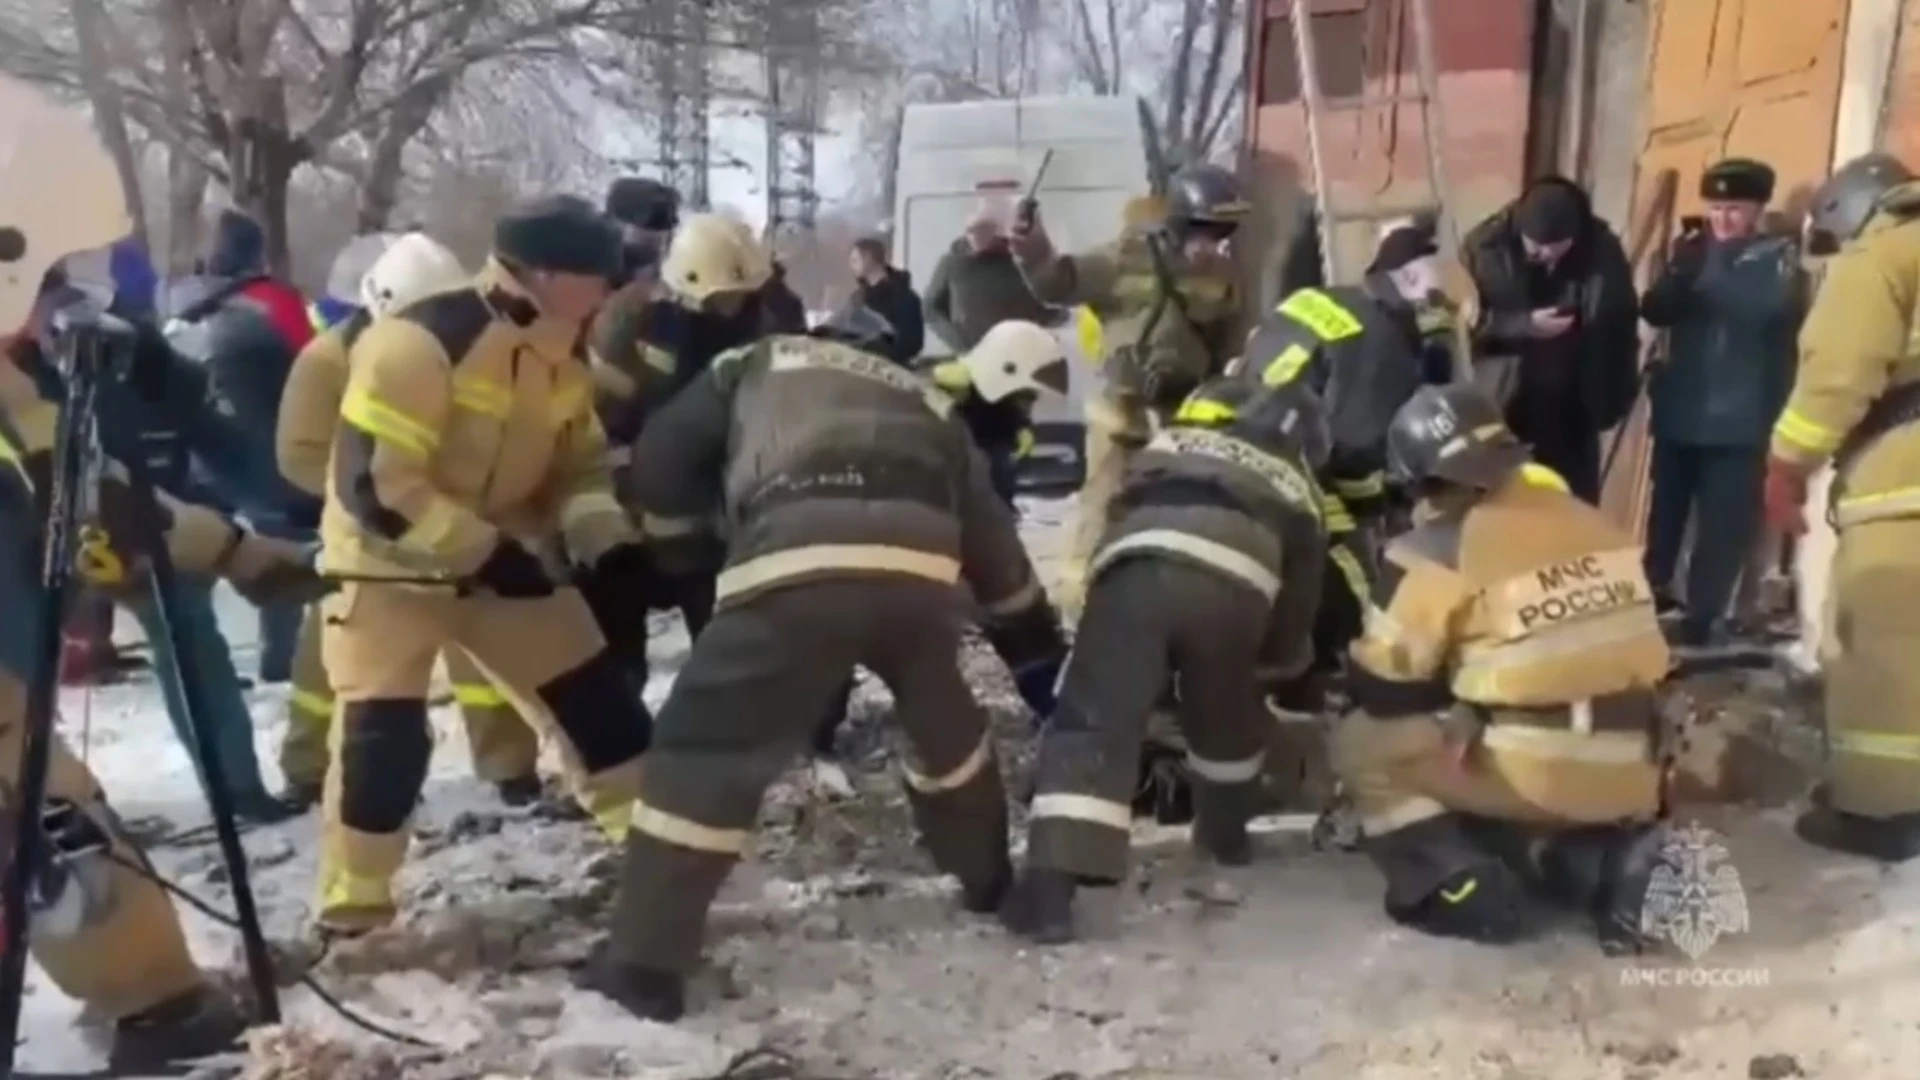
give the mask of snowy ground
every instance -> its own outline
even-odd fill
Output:
[[[1501,951],[1427,941],[1391,927],[1379,913],[1377,876],[1358,855],[1314,852],[1293,837],[1271,836],[1254,868],[1226,875],[1197,868],[1177,841],[1147,846],[1135,884],[1087,903],[1094,941],[1043,953],[1017,948],[988,921],[960,915],[915,848],[880,734],[885,692],[867,686],[851,733],[859,798],[833,803],[796,781],[771,799],[762,850],[736,874],[716,915],[711,967],[695,987],[695,1014],[677,1028],[643,1024],[568,988],[564,967],[591,943],[610,885],[605,847],[585,826],[502,809],[469,773],[458,727],[447,722],[406,876],[408,924],[391,935],[329,958],[314,975],[372,1019],[456,1050],[405,1069],[413,1077],[711,1077],[737,1051],[772,1045],[807,1063],[801,1078],[1270,1080],[1274,1078],[1569,1080],[1811,1076],[1894,1080],[1920,1074],[1920,867],[1886,871],[1805,851],[1788,833],[1789,808],[1718,810],[1703,817],[1724,835],[1751,907],[1751,930],[1725,938],[1695,965],[1679,959],[1606,961],[1576,924],[1546,941]],[[206,821],[202,802],[149,681],[66,696],[64,724],[129,818],[165,817],[177,831]],[[315,825],[311,818],[245,836],[271,937],[298,938],[314,874]],[[44,1072],[86,1072],[98,1063],[68,1002],[36,978],[27,1003],[25,1067]],[[220,907],[231,905],[210,839],[158,848],[161,870]],[[380,1041],[346,1024],[302,988],[285,1002],[294,1026],[374,1050]],[[284,692],[268,688],[253,695],[262,759],[271,762],[283,722]],[[235,935],[198,915],[188,917],[197,946],[210,965],[235,966]],[[1030,507],[1035,553],[1050,564],[1063,504]],[[251,640],[249,613],[236,600],[229,609],[235,641]],[[989,678],[986,695],[1005,704],[1004,685]]]

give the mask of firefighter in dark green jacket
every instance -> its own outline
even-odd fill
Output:
[[[1216,379],[1193,396],[1215,407],[1206,421],[1177,419],[1134,457],[1114,501],[1108,530],[1092,562],[1088,602],[1054,712],[1043,729],[1025,875],[1001,913],[1010,930],[1046,944],[1072,937],[1071,900],[1078,884],[1116,885],[1126,877],[1132,813],[1143,743],[1160,741],[1149,729],[1168,682],[1176,686],[1178,733],[1191,786],[1195,846],[1222,865],[1244,865],[1252,857],[1246,826],[1258,807],[1271,727],[1256,674],[1264,661],[1301,671],[1311,662],[1310,631],[1324,564],[1319,492],[1313,476],[1328,451],[1327,423],[1315,395],[1297,386],[1269,390]]]
[[[1316,672],[1321,677],[1338,667],[1349,643],[1359,634],[1374,565],[1372,529],[1386,509],[1385,436],[1395,412],[1427,378],[1422,313],[1445,309],[1432,232],[1410,225],[1390,232],[1382,241],[1361,285],[1301,289],[1287,296],[1252,332],[1242,358],[1230,369],[1233,377],[1258,387],[1279,387],[1301,382],[1324,398],[1332,441],[1331,454],[1321,475],[1328,543],[1328,578],[1315,628]],[[1297,712],[1317,712],[1324,677],[1273,686],[1278,706]]]
[[[967,908],[994,911],[1011,881],[1006,802],[988,721],[955,663],[966,627],[977,619],[1037,714],[1049,712],[1065,641],[1013,524],[946,392],[879,353],[830,338],[858,336],[829,322],[810,336],[778,335],[723,355],[649,421],[635,452],[628,503],[663,525],[706,523],[719,510],[727,541],[713,621],[697,639],[661,712],[651,748],[645,755],[609,941],[582,979],[638,1016],[671,1021],[684,1011],[684,977],[698,965],[707,909],[751,838],[762,794],[803,746],[818,717],[857,663],[872,670],[892,691],[915,758],[903,770],[910,805],[934,865],[960,879]],[[697,548],[683,564],[678,539],[695,531],[664,528],[654,546],[662,570],[702,569]]]
[[[1108,504],[1130,458],[1201,382],[1219,373],[1232,356],[1235,327],[1240,325],[1241,295],[1223,248],[1250,210],[1235,176],[1219,167],[1202,165],[1181,171],[1173,179],[1162,221],[1140,222],[1114,242],[1091,251],[1067,255],[1055,249],[1032,203],[1023,206],[1012,230],[1011,249],[1036,298],[1059,307],[1086,305],[1103,322],[1112,350],[1103,367],[1103,389],[1086,404],[1086,477],[1077,501],[1076,519],[1060,581],[1062,609],[1077,614],[1088,560],[1105,527]]]

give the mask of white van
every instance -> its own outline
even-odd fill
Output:
[[[902,119],[892,236],[893,262],[911,273],[917,287],[925,288],[940,261],[986,202],[1001,201],[1009,208],[1028,193],[1044,159],[1048,164],[1036,194],[1049,235],[1062,253],[1089,249],[1113,240],[1120,230],[1128,202],[1151,191],[1144,105],[1135,97],[1078,96],[907,105]],[[1099,377],[1091,361],[1073,364],[1073,381],[1068,403],[1044,402],[1036,413],[1045,440],[1050,431],[1078,445],[1078,436],[1058,429],[1081,424],[1082,404]],[[1073,355],[1082,351],[1074,319],[1064,312],[1057,331]],[[929,333],[926,349],[930,355],[951,354],[952,346]]]
[[[1008,209],[1029,192],[1044,159],[1048,164],[1037,193],[1049,234],[1063,253],[1086,249],[1109,242],[1119,233],[1128,201],[1149,193],[1150,183],[1142,104],[1137,98],[1088,96],[1015,99],[907,106],[902,122],[893,235],[893,259],[923,287],[932,279],[936,265],[962,235],[968,222],[987,202],[1003,202]],[[935,338],[928,342],[929,352],[950,353],[950,345]]]

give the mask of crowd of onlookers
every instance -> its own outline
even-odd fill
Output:
[[[1706,170],[1700,184],[1703,214],[1686,218],[1644,291],[1637,292],[1624,247],[1578,186],[1562,179],[1543,179],[1505,210],[1472,229],[1463,240],[1462,260],[1477,292],[1475,371],[1504,403],[1509,424],[1584,498],[1598,503],[1606,475],[1617,462],[1622,428],[1643,391],[1651,406],[1651,498],[1646,537],[1646,570],[1664,613],[1674,616],[1675,645],[1692,648],[1721,644],[1756,611],[1730,621],[1737,586],[1762,574],[1771,543],[1762,533],[1762,490],[1770,433],[1793,385],[1798,330],[1810,297],[1796,238],[1763,228],[1775,181],[1770,166],[1732,158]],[[1658,331],[1644,366],[1639,323]]]

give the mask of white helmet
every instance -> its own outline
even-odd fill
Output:
[[[721,214],[695,214],[683,222],[672,240],[662,266],[662,280],[670,290],[698,304],[719,293],[756,291],[766,283],[772,272],[771,256],[746,224]]]
[[[325,287],[325,294],[328,298],[343,302],[356,302],[362,282],[378,259],[398,238],[398,234],[385,232],[358,235],[349,240],[337,254],[330,268]]]
[[[984,401],[997,402],[1023,391],[1048,392],[1066,395],[1069,383],[1068,362],[1063,344],[1056,336],[1035,323],[1022,320],[1009,320],[997,324],[962,358],[975,391]]]
[[[450,250],[423,233],[413,232],[399,237],[383,252],[361,280],[359,292],[362,304],[372,316],[382,316],[431,294],[457,288],[467,283],[471,276]]]

